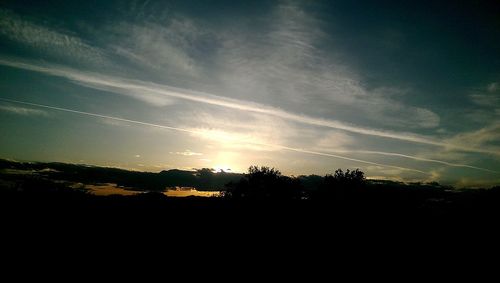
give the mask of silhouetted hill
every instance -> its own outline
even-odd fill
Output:
[[[237,181],[244,175],[235,173],[219,172],[214,173],[211,169],[205,168],[194,171],[180,170],[176,169],[165,171],[158,173],[133,171],[121,169],[86,165],[59,163],[27,162],[19,162],[0,159],[0,170],[10,169],[28,172],[54,180],[61,180],[86,184],[113,183],[119,186],[135,189],[142,191],[164,191],[166,187],[194,187],[199,190],[216,191],[223,189],[226,184],[232,181]]]

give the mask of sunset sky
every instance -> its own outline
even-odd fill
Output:
[[[158,171],[174,168],[212,168],[244,172],[251,165],[275,166],[287,175],[332,173],[337,168],[361,168],[368,177],[407,181],[433,181],[460,186],[487,186],[500,183],[500,6],[483,1],[440,1],[442,4],[396,1],[182,1],[6,1],[0,3],[0,158],[36,161],[56,161],[110,166],[145,171]]]

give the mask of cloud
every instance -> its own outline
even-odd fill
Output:
[[[254,143],[265,144],[270,144],[274,143],[283,144],[303,144],[305,136],[313,139],[316,131],[307,129],[307,128],[280,118],[267,115],[250,112],[236,112],[229,109],[219,109],[211,107],[196,107],[194,108],[183,109],[183,112],[193,113],[189,115],[175,115],[178,119],[174,120],[176,124],[185,128],[195,130],[199,134],[192,134],[197,137],[205,139],[210,144],[222,148],[233,150],[239,149],[241,150],[272,151],[276,149],[270,147],[258,145]],[[172,123],[170,119],[165,123]],[[255,142],[250,144],[247,141]]]
[[[468,96],[471,102],[475,104],[475,107],[467,110],[469,111],[466,114],[468,118],[472,119],[478,122],[489,123],[494,120],[498,120],[500,112],[500,96],[496,93],[499,87],[497,82],[492,83],[485,87],[481,87],[473,93]]]
[[[453,137],[448,139],[448,141],[454,144],[462,145],[466,145],[474,147],[479,147],[484,148],[498,156],[500,156],[500,147],[496,145],[500,142],[500,122],[494,122],[489,125],[476,130],[458,134]]]
[[[490,125],[491,123],[500,119],[500,96],[496,92],[498,89],[498,83],[491,83],[486,87],[482,87],[477,90],[473,93],[468,96],[471,102],[474,104],[464,111],[461,111],[461,115],[464,115],[467,119],[475,122],[482,125]]]
[[[339,30],[338,21],[330,18],[324,22],[300,1],[281,1],[251,18],[245,18],[244,13],[235,18],[216,20],[205,15],[189,15],[187,10],[160,9],[163,3],[138,4],[127,16],[123,10],[104,21],[88,22],[84,19],[75,30],[62,29],[66,22],[55,25],[0,9],[0,37],[8,44],[32,53],[42,61],[21,61],[11,57],[0,58],[0,65],[28,70],[65,79],[79,86],[117,94],[122,98],[130,98],[149,104],[149,108],[135,103],[134,114],[143,117],[135,120],[49,106],[44,108],[94,117],[111,126],[136,125],[184,132],[189,135],[173,140],[181,142],[191,139],[205,139],[189,151],[171,152],[176,155],[191,156],[204,151],[214,160],[212,153],[219,151],[250,151],[248,163],[263,156],[272,162],[281,156],[303,156],[289,151],[328,158],[302,158],[310,164],[302,167],[308,170],[315,166],[321,170],[335,162],[329,157],[373,165],[373,174],[395,174],[420,175],[429,169],[432,176],[439,167],[466,167],[476,174],[476,170],[491,171],[485,166],[495,169],[499,148],[492,124],[500,117],[499,84],[493,80],[470,93],[470,106],[460,113],[460,118],[450,123],[449,114],[453,109],[445,109],[424,98],[430,95],[403,84],[407,75],[383,82],[378,74],[368,73],[364,60],[362,55],[354,60],[341,49],[347,45],[340,41],[350,30]],[[76,62],[87,62],[108,60],[108,68],[80,69]],[[109,107],[132,105],[127,99],[124,103],[108,105],[110,96],[99,97],[99,102]],[[476,125],[476,130],[456,134],[456,130]],[[127,109],[113,108],[113,112],[128,116]],[[390,45],[393,40],[382,34],[383,45]],[[79,37],[80,32],[83,25],[86,37]],[[414,168],[401,169],[410,164],[418,167]],[[391,37],[401,37],[397,30]],[[185,158],[193,162],[201,158]],[[325,32],[339,32],[336,36]],[[387,164],[391,169],[376,164]],[[450,168],[460,173],[465,170]],[[89,103],[95,96],[84,100]],[[286,163],[291,168],[299,167]]]
[[[46,117],[50,115],[45,111],[37,109],[13,106],[4,105],[0,105],[0,111],[2,111],[16,114],[26,116],[44,116]]]
[[[482,148],[492,153],[492,156],[499,157],[500,155],[500,123],[498,122],[500,118],[500,97],[497,92],[498,90],[498,83],[494,82],[485,87],[482,87],[474,93],[469,95],[469,99],[476,105],[464,112],[466,117],[480,125],[478,129],[460,133],[446,140],[446,142],[449,142],[460,145],[465,145],[473,147]]]
[[[92,46],[77,37],[61,31],[57,31],[51,28],[33,23],[16,14],[9,11],[0,9],[0,35],[17,42],[33,48],[33,50],[40,51],[58,58],[63,57],[72,61],[92,63],[100,63],[105,60],[103,53],[100,49]]]
[[[490,84],[489,84],[487,88],[488,92],[493,93],[491,92],[495,92],[500,89],[499,83],[495,82],[494,82]]]
[[[219,149],[244,150],[267,151],[275,151],[279,149],[266,142],[267,139],[262,135],[252,135],[251,133],[247,133],[235,131],[231,131],[220,129],[194,128],[189,128],[193,132],[192,136],[206,140],[211,142],[216,145]]]
[[[398,181],[403,182],[407,182],[422,181],[422,174],[419,172],[413,172],[400,169],[396,168],[389,168],[381,166],[375,165],[369,165],[364,167],[364,171],[367,173],[368,179],[383,180]],[[426,173],[424,178],[428,178],[430,175],[430,173]]]
[[[472,177],[462,177],[452,185],[457,188],[484,188],[491,187],[495,185],[500,183],[500,179],[499,178],[490,180],[483,180]]]
[[[236,99],[229,98],[216,95],[142,81],[126,79],[86,72],[77,71],[73,69],[47,65],[48,66],[37,65],[25,63],[8,59],[0,59],[0,65],[23,69],[43,73],[49,75],[66,78],[76,83],[89,87],[97,89],[110,91],[118,94],[125,95],[150,103],[156,103],[160,106],[170,103],[170,98],[218,106],[231,109],[268,115],[299,123],[341,130],[359,134],[395,139],[410,142],[439,146],[443,146],[466,151],[486,152],[480,149],[469,147],[465,145],[456,145],[442,142],[432,138],[407,132],[398,132],[367,128],[354,125],[338,121],[309,116],[290,112],[277,108],[257,103]]]
[[[348,151],[337,151],[342,153],[352,153],[371,154],[389,156],[400,157],[419,161],[435,163],[453,167],[460,167],[474,169],[488,172],[493,173],[500,173],[495,171],[485,168],[474,166],[469,165],[456,162],[449,162],[441,160],[423,157],[397,153],[388,152],[374,151],[352,150]]]
[[[126,127],[130,126],[130,123],[128,123],[112,119],[106,118],[104,118],[100,120],[104,125],[117,126]]]
[[[187,156],[200,156],[204,154],[196,152],[191,151],[188,149],[184,150],[186,151],[180,152],[170,152],[170,154],[180,155]]]
[[[469,96],[473,103],[474,103],[480,106],[487,107],[491,107],[500,106],[500,96],[490,93],[484,93],[482,94],[472,94]]]
[[[376,155],[406,159],[429,163],[434,163],[454,167],[461,167],[495,173],[496,171],[466,164],[463,160],[447,161],[429,157],[391,152],[363,150],[354,150],[361,146],[355,138],[345,133],[338,131],[317,131],[300,127],[281,119],[271,118],[267,120],[265,115],[244,115],[240,114],[228,117],[226,112],[222,115],[225,119],[219,118],[210,113],[201,113],[190,117],[190,119],[181,121],[181,124],[186,124],[186,128],[193,124],[199,125],[190,129],[197,133],[192,135],[214,142],[220,149],[243,149],[261,151],[273,151],[280,150],[280,147],[269,146],[274,144],[289,145],[296,144],[297,148],[305,144],[313,151],[335,154],[342,154],[366,156]]]
[[[166,23],[159,24],[151,22],[135,23],[118,23],[105,28],[106,36],[111,43],[111,49],[124,58],[141,67],[152,69],[157,72],[161,71],[164,77],[174,74],[186,77],[196,77],[200,71],[193,54],[198,43],[201,31],[188,19],[177,16],[171,19]]]
[[[316,140],[314,143],[314,148],[320,151],[335,152],[339,152],[348,150],[348,148],[353,148],[356,144],[356,140],[351,136],[344,133],[338,132],[328,132],[316,138]]]
[[[219,95],[194,91],[188,88],[177,88],[164,84],[154,84],[146,81],[132,80],[97,73],[81,72],[72,69],[48,65],[35,65],[3,59],[0,64],[66,78],[83,86],[129,96],[156,106],[172,105],[180,100],[219,106],[230,109],[261,114],[303,124],[336,129],[358,134],[395,139],[416,143],[444,146],[439,140],[411,133],[392,131],[358,125],[350,121],[352,117],[334,113],[349,109],[348,113],[365,113],[354,117],[366,117],[362,123],[375,121],[381,125],[402,127],[406,129],[434,127],[439,124],[439,117],[430,110],[408,106],[387,97],[405,92],[394,88],[381,88],[369,91],[361,85],[360,76],[324,54],[317,46],[323,44],[324,37],[320,22],[293,3],[282,3],[265,19],[267,28],[263,30],[246,28],[242,26],[230,27],[208,27],[185,17],[175,16],[161,23],[142,21],[127,23],[114,23],[102,29],[106,35],[99,34],[112,50],[142,66],[161,69],[168,74],[172,72],[179,74],[185,79],[194,76],[206,77],[221,85]],[[215,63],[204,69],[207,60]],[[301,104],[299,110],[294,107]],[[246,99],[228,98],[237,97]]]
[[[207,133],[204,131],[193,129],[186,129],[178,127],[174,127],[145,122],[104,115],[82,111],[40,104],[39,104],[1,98],[0,100],[15,103],[39,107],[47,109],[55,110],[93,117],[109,119],[139,125],[183,132],[202,136]],[[420,170],[404,167],[397,166],[375,162],[353,158],[348,157],[335,154],[321,152],[276,144],[266,144],[251,140],[244,140],[245,143],[262,146],[272,147],[276,149],[296,152],[320,156],[330,157],[367,164],[396,169],[421,173],[422,174],[428,174],[425,172]],[[235,142],[242,141],[233,135],[228,135],[223,138]]]
[[[428,177],[426,181],[427,182],[435,182],[439,181],[442,177],[442,170],[432,170],[430,173],[429,179]]]
[[[333,120],[341,118],[345,121],[353,121],[361,125],[376,125],[380,127],[398,127],[406,129],[431,128],[438,126],[440,122],[439,116],[428,109],[406,105],[393,98],[405,96],[409,90],[387,86],[369,90],[363,84],[361,75],[347,66],[331,48],[325,50],[324,45],[336,46],[322,31],[322,23],[307,13],[298,5],[282,2],[269,17],[264,20],[266,29],[253,29],[246,27],[232,28],[219,32],[224,51],[217,56],[215,70],[208,74],[222,85],[220,92],[225,93],[229,96],[247,99],[281,107],[293,112],[301,111],[306,115],[316,115]]]

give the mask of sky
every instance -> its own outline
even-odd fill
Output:
[[[500,32],[500,5],[483,1],[440,1],[436,3],[376,1],[45,1],[7,1],[0,2],[0,158],[19,160],[71,162],[149,171],[170,169],[210,168],[244,172],[251,165],[265,165],[278,168],[286,175],[333,173],[337,168],[361,169],[370,178],[412,182],[437,182],[459,186],[490,186],[500,183]]]

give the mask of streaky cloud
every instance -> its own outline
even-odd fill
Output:
[[[0,9],[0,35],[6,36],[9,39],[38,50],[42,50],[48,54],[58,57],[62,57],[74,61],[100,63],[105,60],[103,52],[99,48],[89,45],[81,39],[68,33],[61,32],[46,26],[34,23],[8,10]]]
[[[43,66],[7,59],[0,59],[0,65],[27,70],[64,78],[86,87],[113,92],[122,95],[127,95],[146,102],[152,103],[156,103],[161,106],[167,104],[161,99],[173,98],[218,106],[238,110],[269,115],[295,122],[311,125],[347,131],[358,134],[394,139],[409,142],[442,147],[449,149],[480,153],[493,154],[498,154],[498,152],[439,141],[428,137],[406,132],[397,132],[366,128],[349,124],[335,120],[330,120],[287,112],[281,109],[253,102],[229,98],[207,93],[195,91],[147,82],[135,80],[84,72],[80,72],[73,69],[47,65]]]
[[[2,111],[16,114],[26,116],[48,116],[48,113],[44,111],[36,109],[27,108],[21,107],[8,106],[0,105],[0,111]]]
[[[151,123],[128,119],[94,113],[59,107],[41,104],[22,101],[0,98],[1,101],[9,102],[38,107],[54,110],[77,114],[94,117],[114,120],[124,122],[140,125],[187,133],[196,134],[203,134],[202,131],[169,126]],[[279,149],[309,154],[335,158],[340,159],[378,166],[416,172],[427,175],[429,173],[416,169],[403,167],[380,163],[357,159],[344,156],[299,148],[290,147],[282,145],[262,143],[251,141],[243,141],[246,143],[264,146],[273,147]]]
[[[194,152],[188,149],[187,150],[180,152],[169,152],[170,154],[186,156],[199,156],[203,155],[202,153]]]
[[[351,158],[334,154],[315,151],[308,150],[297,148],[290,147],[277,145],[271,145],[279,148],[297,152],[305,153],[322,156],[331,157],[362,163],[367,164],[385,167],[398,169],[407,171],[411,171],[421,173],[426,175],[430,174],[428,173],[420,170],[409,168],[378,163],[359,159]]]
[[[454,167],[460,167],[474,169],[492,173],[500,173],[497,171],[491,170],[489,169],[465,164],[455,163],[439,160],[426,158],[410,155],[398,153],[390,152],[375,151],[359,150],[344,150],[340,151],[334,151],[340,153],[351,153],[370,154],[388,156],[392,156],[406,158],[414,160],[443,164],[444,165]]]

